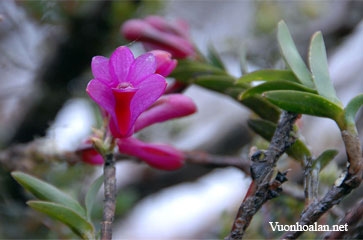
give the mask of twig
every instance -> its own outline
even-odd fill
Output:
[[[308,225],[312,224],[318,220],[322,215],[335,205],[339,204],[345,196],[349,194],[351,191],[359,186],[362,180],[362,165],[363,163],[362,152],[358,136],[347,131],[342,131],[342,136],[345,146],[348,158],[348,165],[347,170],[344,177],[341,181],[337,181],[336,183],[326,194],[319,202],[313,203],[308,206],[301,215],[299,221],[298,221],[300,225]],[[295,239],[300,236],[304,232],[298,231],[293,232],[289,232],[283,235],[281,239]]]
[[[347,224],[349,226],[348,231],[348,232],[344,231],[337,231],[331,232],[323,239],[343,239],[344,235],[350,232],[349,231],[349,230],[351,226],[352,225],[359,222],[362,218],[363,214],[363,200],[361,200],[350,210],[348,211],[344,217],[338,223],[338,225],[343,225]]]
[[[304,165],[305,165],[304,174],[304,186],[305,202],[305,206],[307,206],[312,203],[318,201],[318,192],[319,178],[318,169],[312,167],[313,160],[312,157],[306,157]]]
[[[103,216],[103,220],[101,224],[101,240],[112,240],[112,223],[114,219],[114,215],[116,206],[116,188],[115,163],[115,159],[113,153],[105,155],[104,172],[104,203]]]
[[[274,180],[270,182],[273,174],[275,165],[280,156],[284,153],[286,149],[294,143],[296,139],[290,134],[293,128],[293,125],[298,115],[293,113],[283,112],[268,149],[263,154],[262,150],[255,153],[251,156],[252,163],[251,168],[251,175],[253,180],[239,210],[233,225],[230,235],[225,238],[228,239],[242,239],[244,233],[251,221],[253,217],[265,202],[272,198],[276,197],[281,190],[280,185],[287,180],[285,176],[287,174],[278,174]]]
[[[250,164],[248,160],[240,157],[234,157],[224,156],[212,155],[205,152],[199,151],[185,151],[184,153],[186,157],[186,162],[196,164],[208,165],[213,167],[218,166],[232,166],[240,169],[245,173],[250,176]]]

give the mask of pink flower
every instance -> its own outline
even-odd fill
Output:
[[[155,144],[145,143],[133,137],[123,138],[117,139],[117,143],[120,153],[122,153],[138,157],[153,167],[165,170],[173,170],[182,166],[184,162],[184,156],[183,152],[169,145]],[[189,115],[197,111],[194,103],[190,98],[180,94],[172,94],[168,95],[164,95],[159,99],[148,109],[140,115],[135,124],[135,133],[146,127],[156,123],[163,122],[172,119]],[[82,155],[85,162],[93,164],[103,164],[103,158],[100,163],[100,156],[93,155],[88,152],[86,154]],[[82,151],[92,149],[91,144],[88,148],[81,149]]]
[[[149,16],[143,20],[137,19],[133,19],[126,21],[122,27],[121,31],[125,38],[131,41],[141,41],[144,45],[147,50],[158,49],[167,51],[171,53],[175,58],[179,58],[194,57],[196,54],[193,44],[190,41],[188,32],[189,32],[188,26],[185,22],[181,20],[173,21],[174,22],[167,21],[163,18],[158,16]]]
[[[156,69],[156,73],[157,73],[165,77],[167,77],[175,68],[177,64],[177,60],[173,59],[172,58],[171,54],[168,52],[160,50],[154,50],[149,52],[155,56],[157,66]]]
[[[156,61],[154,55],[150,53],[144,54],[135,59],[131,51],[126,47],[121,46],[115,50],[109,59],[101,56],[97,56],[92,59],[92,71],[95,78],[88,83],[87,92],[90,96],[110,117],[110,128],[113,135],[118,138],[128,137],[133,134],[134,125],[139,115],[151,106],[164,92],[167,84],[164,77],[156,73]]]

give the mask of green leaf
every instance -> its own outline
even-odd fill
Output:
[[[337,121],[339,125],[339,120],[344,110],[339,106],[323,97],[310,93],[291,90],[277,90],[273,91],[265,92],[264,95],[269,101],[281,108],[287,111],[298,113],[311,115],[321,117],[325,117],[330,118]]]
[[[311,156],[311,152],[310,151],[303,141],[299,139],[297,139],[293,145],[285,151],[291,157],[299,161],[301,162],[299,163],[303,163],[306,158],[307,157]]]
[[[65,224],[72,229],[72,231],[83,239],[95,239],[94,230],[93,225],[77,213],[72,209],[57,203],[48,202],[44,201],[28,201],[27,204],[34,209],[41,212],[46,214],[51,217]]]
[[[355,118],[356,114],[360,108],[363,104],[363,94],[360,94],[358,95],[352,99],[350,101],[347,105],[344,111],[345,124],[346,124],[349,130],[355,133],[357,132],[355,125]]]
[[[248,126],[256,133],[265,139],[265,140],[270,141],[272,138],[276,128],[276,124],[270,121],[261,119],[249,119],[247,122]]]
[[[62,191],[55,187],[39,179],[29,175],[22,172],[15,171],[11,173],[12,177],[21,185],[27,190],[32,193],[35,197],[41,200],[59,203],[73,210],[83,217],[85,216],[85,211],[83,207],[74,199]]]
[[[99,191],[102,185],[104,180],[104,176],[102,175],[96,179],[92,184],[89,189],[86,195],[85,202],[87,212],[87,216],[88,220],[91,220],[91,213],[94,202]]]
[[[250,109],[262,118],[268,120],[272,122],[278,122],[281,111],[274,105],[260,96],[256,95],[251,97],[241,100],[241,103]]]
[[[250,119],[247,123],[250,128],[255,132],[269,142],[272,138],[276,128],[276,124],[272,122],[266,120],[260,119]],[[306,157],[307,156],[311,156],[311,154],[309,150],[305,144],[299,139],[297,139],[295,143],[289,148],[285,152],[291,157],[299,161],[303,162],[303,161]]]
[[[290,81],[298,83],[300,83],[300,82],[292,72],[288,70],[276,70],[268,69],[266,70],[260,70],[252,72],[243,76],[237,80],[237,83],[249,83],[255,81],[270,81],[283,80]]]
[[[341,101],[337,98],[335,90],[331,82],[329,75],[328,65],[327,58],[324,41],[321,32],[316,32],[312,37],[310,45],[309,54],[309,63],[315,85],[320,95],[326,98],[339,105],[341,105]]]
[[[194,83],[206,88],[219,92],[227,94],[234,98],[238,98],[236,97],[242,92],[250,86],[246,83],[242,84],[235,84],[235,78],[230,76],[214,75],[205,75],[193,79]]]
[[[336,155],[340,152],[334,149],[329,149],[325,151],[320,155],[320,156],[315,159],[312,165],[312,168],[318,167],[320,172],[321,171],[336,157]]]
[[[317,93],[316,91],[306,87],[300,84],[292,82],[280,80],[276,80],[278,81],[272,81],[263,83],[251,88],[250,88],[243,93],[240,97],[240,99],[244,99],[257,94],[261,94],[264,92],[274,90],[293,90],[305,92]]]
[[[278,29],[277,36],[281,52],[287,64],[295,75],[300,81],[304,85],[311,88],[314,88],[314,86],[311,74],[306,66],[297,49],[290,33],[287,26],[283,20],[278,23]]]
[[[188,83],[193,83],[193,79],[200,76],[207,75],[223,75],[228,76],[228,75],[225,71],[221,70],[221,69],[209,64],[199,62],[187,60],[180,60],[178,63],[177,67],[173,71],[170,76],[176,79],[181,82]]]
[[[220,57],[215,48],[211,45],[209,45],[208,50],[208,56],[210,63],[216,67],[221,68],[219,69],[225,70],[225,67]]]

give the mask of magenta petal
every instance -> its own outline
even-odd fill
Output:
[[[177,61],[175,60],[171,60],[170,62],[166,63],[166,62],[160,65],[157,70],[156,73],[157,73],[165,77],[166,77],[174,70],[177,65]]]
[[[102,157],[95,149],[91,148],[89,149],[85,149],[81,151],[82,161],[89,164],[94,165],[103,165],[104,161]]]
[[[130,155],[135,156],[143,160],[150,165],[156,168],[166,170],[174,170],[179,168],[183,166],[184,162],[184,154],[180,151],[171,146],[167,145],[157,144],[151,144],[145,143],[137,139],[131,137],[129,138],[118,139],[118,143],[119,151],[122,153]]]
[[[127,47],[122,46],[117,48],[111,56],[109,62],[109,67],[112,80],[118,82],[118,83],[127,81],[128,72],[129,74],[130,67],[134,61],[134,57],[132,53]],[[117,83],[116,85],[113,85],[113,87],[117,87]]]
[[[109,59],[105,57],[101,56],[96,56],[92,58],[91,69],[92,67],[92,72],[95,78],[101,80],[107,84],[108,84],[111,86],[113,85],[111,77],[109,71]]]
[[[155,73],[156,67],[156,63],[154,55],[149,53],[146,53],[136,58],[135,60],[130,67],[130,70],[127,78],[127,82],[130,82],[134,87],[138,87],[138,86],[145,78],[154,73]]]
[[[131,119],[130,124],[133,126],[136,120],[140,115],[143,112],[151,106],[164,92],[167,84],[165,78],[157,74],[153,74],[148,77],[138,86],[138,90],[135,94],[131,102],[130,108],[131,110]]]
[[[115,102],[114,96],[113,96],[111,88],[110,88],[103,82],[96,79],[94,79],[89,82],[86,90],[87,92],[93,100],[112,116],[114,116]]]
[[[177,62],[176,60],[171,58],[171,54],[169,52],[161,50],[154,50],[149,52],[154,55],[156,62],[156,73],[157,73],[165,77],[166,77],[173,71],[177,64]]]
[[[135,124],[135,132],[136,132],[146,127],[155,123],[163,122],[174,118],[183,117],[195,113],[197,109],[195,104],[192,99],[188,97],[181,94],[171,94],[169,95],[165,95],[156,101],[154,105],[153,105],[147,110],[140,115]]]

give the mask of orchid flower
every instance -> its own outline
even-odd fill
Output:
[[[139,115],[151,106],[164,92],[167,84],[164,77],[156,73],[157,67],[155,56],[151,53],[144,54],[135,59],[131,51],[126,47],[122,46],[115,50],[109,59],[101,56],[97,56],[92,59],[92,71],[95,78],[88,83],[87,92],[90,96],[110,117],[110,128],[114,137],[120,138],[132,136],[134,125]]]
[[[138,157],[150,165],[157,168],[167,170],[173,170],[182,166],[184,162],[184,156],[183,152],[173,147],[168,145],[145,143],[133,137],[121,138],[117,139],[117,143],[120,153],[122,153]],[[196,107],[193,101],[188,97],[181,94],[171,94],[163,96],[158,100],[147,110],[140,115],[135,124],[135,133],[153,124],[163,122],[172,119],[186,116],[196,112]],[[103,160],[101,156],[96,154],[90,143],[87,147],[82,147],[82,158],[84,162],[98,165],[103,164]]]
[[[125,38],[131,41],[138,41],[142,42],[146,50],[160,49],[171,53],[173,57],[182,59],[189,57],[194,57],[196,54],[194,47],[189,38],[189,28],[187,23],[181,20],[178,20],[170,22],[159,16],[148,16],[144,20],[138,19],[132,19],[125,22],[122,27],[121,32]]]

